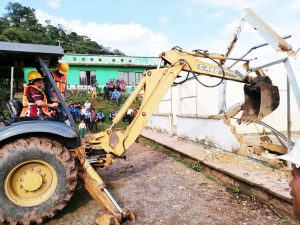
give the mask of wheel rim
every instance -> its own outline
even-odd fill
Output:
[[[43,161],[37,160],[30,160],[18,165],[12,169],[5,180],[5,187],[4,185],[5,192],[10,201],[17,205],[29,207],[38,205],[44,202],[50,198],[54,192],[57,186],[58,181],[56,172],[54,168],[49,164]]]

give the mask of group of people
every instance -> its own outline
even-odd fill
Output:
[[[115,102],[118,106],[121,95],[120,91],[125,91],[126,86],[126,82],[124,80],[120,80],[110,79],[106,84],[103,89],[103,100],[110,100],[114,102]],[[70,92],[73,96],[77,96],[83,94],[89,95],[90,93],[92,98],[96,98],[97,97],[98,85],[97,80],[96,83],[89,86],[81,85],[83,86],[79,88],[76,84],[74,88],[71,88],[69,84],[68,87],[68,92]]]
[[[125,91],[126,86],[126,82],[122,79],[116,79],[118,80],[112,79],[110,79],[106,84],[110,90],[111,92],[115,90],[116,88],[119,91]]]
[[[91,102],[87,99],[86,100],[82,105],[79,101],[73,102],[72,101],[68,103],[69,110],[75,121],[80,122],[79,127],[80,136],[84,139],[86,132],[96,133],[98,130],[97,125],[98,123],[102,123],[105,121],[106,116],[109,120],[113,120],[113,119],[116,115],[116,111],[111,111],[108,116],[100,109],[97,113]]]
[[[59,104],[59,100],[57,95],[55,89],[50,81],[46,76],[42,76],[40,72],[36,71],[30,71],[28,74],[28,84],[24,84],[23,104],[23,108],[20,117],[61,117],[63,116],[58,114],[63,110],[57,110]],[[66,76],[68,72],[69,68],[68,63],[59,63],[56,70],[52,70],[50,71],[56,85],[63,98],[65,93],[66,85]]]
[[[85,85],[80,86],[82,87],[78,87],[78,85],[75,85],[73,89],[69,84],[67,88],[67,89],[69,93],[70,93],[74,96],[77,96],[82,94],[84,95],[88,95],[90,94],[92,98],[96,98],[97,96],[98,90],[98,83],[96,79],[95,83],[90,85],[91,86]]]
[[[109,100],[116,102],[117,106],[119,103],[119,101],[121,96],[120,91],[125,91],[126,86],[126,82],[122,79],[119,80],[111,79],[106,84],[103,89],[103,100]],[[111,92],[111,96],[110,94]]]
[[[116,89],[113,89],[115,90],[111,93],[111,97],[110,94],[110,89],[107,84],[106,84],[103,89],[103,100],[109,100],[109,99],[114,102],[118,105],[119,105],[119,101],[121,96],[120,92]]]

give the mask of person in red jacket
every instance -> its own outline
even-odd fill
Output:
[[[45,110],[45,108],[50,107],[57,107],[58,103],[47,104],[46,97],[42,89],[44,85],[43,81],[43,77],[36,71],[30,71],[28,75],[28,79],[29,83],[26,88],[25,93],[26,99],[27,97],[28,106],[27,111],[24,116],[33,117],[37,117],[42,116],[51,117],[52,115]]]

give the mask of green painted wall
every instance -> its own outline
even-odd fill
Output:
[[[119,79],[119,72],[127,72],[134,77],[130,79],[135,85],[135,77],[136,73],[142,73],[146,70],[150,69],[155,68],[159,62],[159,57],[142,57],[120,56],[91,55],[78,55],[66,55],[60,60],[68,63],[70,68],[68,73],[67,80],[68,84],[72,87],[75,85],[80,85],[80,71],[95,71],[96,75],[96,79],[99,85],[103,86],[111,79]],[[31,71],[36,69],[34,68],[24,68],[24,75],[26,82],[27,80],[27,74]],[[126,88],[126,91],[132,91],[130,86]]]
[[[99,85],[99,86],[103,86],[111,79],[118,79],[119,77],[119,72],[132,72],[134,77],[135,76],[136,71],[137,72],[142,73],[147,69],[143,68],[137,68],[115,67],[107,67],[87,66],[77,66],[71,65],[69,71],[67,78],[67,84],[70,84],[71,86],[80,84],[80,71],[96,71],[96,79]],[[24,68],[24,77],[26,82],[28,82],[27,78],[27,74],[31,71],[36,70],[35,68]],[[131,92],[131,87],[127,87],[125,92]],[[133,78],[134,82],[136,80]]]
[[[119,77],[119,72],[133,72],[134,77],[136,72],[144,72],[146,68],[134,68],[130,67],[130,68],[123,67],[119,67],[113,66],[115,67],[99,66],[81,66],[71,65],[70,68],[67,79],[69,85],[79,85],[80,83],[80,71],[96,71],[96,79],[99,85],[104,86],[108,80],[113,79],[118,79]]]

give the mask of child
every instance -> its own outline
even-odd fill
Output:
[[[97,123],[98,121],[103,123],[105,118],[105,114],[100,110],[101,111],[97,113]]]
[[[81,138],[84,138],[86,133],[86,125],[82,119],[81,122],[79,125],[79,133]]]

